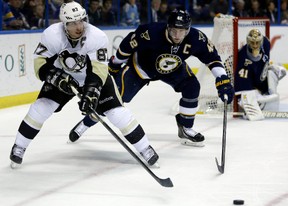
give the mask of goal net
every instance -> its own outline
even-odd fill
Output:
[[[214,18],[214,25],[213,32],[211,40],[215,46],[223,62],[226,71],[233,85],[234,83],[234,69],[236,69],[238,53],[238,51],[246,42],[246,36],[251,29],[259,29],[263,35],[264,35],[269,39],[269,31],[270,26],[269,19],[265,18],[239,18],[228,15],[220,15]],[[223,105],[222,101],[218,97],[217,91],[215,87],[215,78],[212,74],[210,70],[205,65],[201,65],[196,75],[200,83],[201,87],[199,101],[199,108],[198,112],[206,114],[209,113],[218,113],[223,112]],[[234,101],[229,105],[228,110],[230,112],[238,112],[238,106],[236,101]]]

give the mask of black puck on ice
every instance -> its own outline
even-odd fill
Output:
[[[238,200],[233,200],[233,204],[236,205],[244,205],[244,200],[242,200],[236,199]]]

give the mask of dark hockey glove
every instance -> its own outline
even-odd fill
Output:
[[[224,103],[224,95],[226,94],[228,97],[227,103],[230,104],[232,102],[234,95],[234,89],[232,85],[231,84],[230,80],[227,75],[222,75],[221,77],[217,77],[216,80],[216,87],[218,91],[218,95]]]
[[[71,88],[71,86],[76,87],[74,88],[78,89],[79,85],[77,81],[70,75],[66,73],[66,72],[62,70],[57,68],[52,68],[54,69],[51,69],[46,77],[46,81],[51,84],[55,86],[61,91],[67,94],[72,95],[74,94]]]
[[[80,102],[77,104],[79,104],[79,108],[83,115],[87,115],[86,114],[91,112],[91,109],[95,110],[98,104],[99,97],[100,95],[100,91],[101,89],[96,87],[96,85],[92,84],[88,84],[90,85],[85,85],[83,89],[83,93]]]
[[[108,65],[109,73],[113,76],[115,75],[120,71],[121,67],[122,64],[117,64],[113,63],[113,61],[115,57],[116,56],[111,56],[111,59],[110,57]]]

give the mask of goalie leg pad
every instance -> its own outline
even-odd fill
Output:
[[[278,111],[279,109],[279,95],[277,94],[266,95],[262,95],[259,93],[260,94],[256,94],[258,103],[261,109],[261,110],[265,110]],[[262,107],[260,106],[263,105]]]
[[[261,120],[265,118],[264,117],[257,101],[255,90],[250,90],[252,91],[247,91],[241,92],[241,100],[242,101],[238,102],[239,106],[243,108],[245,112],[246,117],[251,121]]]

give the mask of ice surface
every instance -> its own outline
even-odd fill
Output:
[[[22,119],[29,109],[27,105],[0,110],[0,206],[80,206],[88,205],[109,206],[232,206],[234,199],[245,199],[245,206],[288,206],[288,136],[287,131],[288,119],[268,119],[252,122],[242,119],[228,118],[226,157],[225,173],[221,175],[216,168],[215,157],[221,160],[222,116],[197,116],[194,129],[206,136],[205,147],[198,148],[181,145],[177,135],[177,128],[174,116],[169,115],[170,108],[179,97],[170,87],[160,82],[153,82],[147,87],[143,88],[133,101],[125,106],[130,108],[147,133],[150,141],[159,154],[161,168],[151,170],[157,175],[162,178],[170,177],[174,184],[174,188],[165,188],[159,185],[108,132],[103,126],[99,124],[89,129],[77,143],[67,144],[68,135],[70,130],[82,117],[78,109],[76,97],[58,114],[54,114],[44,125],[41,131],[26,151],[21,168],[14,170],[10,169],[9,153],[14,142],[16,132]],[[288,111],[288,78],[284,78],[280,83],[279,90],[281,97],[281,109]],[[117,134],[121,135],[117,129],[113,127]]]

